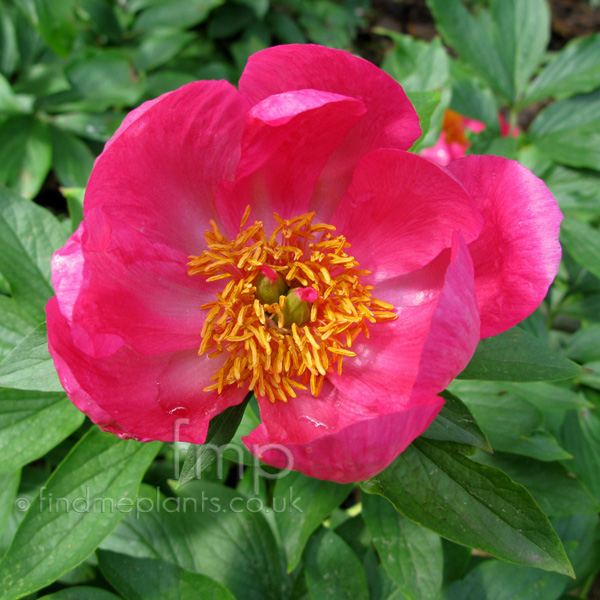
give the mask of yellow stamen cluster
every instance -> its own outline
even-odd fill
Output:
[[[326,374],[335,369],[341,374],[343,358],[356,355],[349,349],[361,331],[369,338],[368,324],[396,319],[392,306],[371,296],[372,286],[361,284],[360,278],[370,272],[358,269],[359,263],[345,252],[350,246],[343,235],[333,236],[336,227],[321,223],[312,223],[315,213],[307,213],[291,219],[283,219],[274,214],[278,226],[268,238],[260,221],[244,229],[251,210],[249,206],[244,215],[237,238],[230,240],[222,235],[214,221],[205,235],[208,248],[199,256],[191,256],[188,265],[190,275],[202,274],[209,281],[228,280],[222,292],[216,294],[216,300],[200,307],[208,312],[204,323],[199,354],[207,353],[212,358],[227,353],[225,362],[212,378],[213,384],[205,389],[222,391],[226,385],[245,386],[273,402],[296,396],[296,389],[310,389],[314,397],[319,394]],[[286,280],[290,288],[312,286],[318,293],[318,297],[311,307],[309,321],[304,326],[286,325],[283,313],[286,299],[283,295],[274,304],[263,304],[255,296],[255,280],[265,264]]]

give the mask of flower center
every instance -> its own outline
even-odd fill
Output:
[[[355,356],[350,346],[361,333],[369,337],[368,324],[396,319],[392,305],[372,297],[373,286],[361,284],[361,277],[371,272],[360,269],[357,261],[345,252],[350,246],[343,235],[334,236],[335,227],[322,223],[312,223],[315,213],[307,213],[291,219],[283,219],[274,214],[278,226],[268,238],[260,221],[244,229],[250,211],[248,206],[241,223],[240,232],[232,241],[222,235],[214,221],[205,235],[208,248],[199,256],[191,256],[188,265],[189,275],[202,274],[209,281],[228,280],[222,292],[217,294],[215,300],[200,307],[208,312],[204,323],[199,354],[207,353],[211,359],[226,352],[225,362],[212,378],[213,383],[204,391],[217,390],[220,394],[226,385],[246,386],[272,402],[296,397],[296,389],[306,390],[309,385],[313,396],[319,395],[326,374],[336,369],[340,375],[344,358]]]

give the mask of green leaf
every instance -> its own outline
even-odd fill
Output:
[[[67,201],[68,210],[71,220],[71,228],[74,232],[83,220],[83,203],[85,192],[85,188],[62,188],[62,192]]]
[[[423,144],[425,138],[432,127],[432,121],[436,112],[442,103],[442,92],[437,90],[422,92],[411,92],[407,94],[418,115],[422,134],[415,142],[411,148],[411,151],[415,152],[419,150]]]
[[[124,113],[112,111],[101,113],[69,113],[59,114],[52,117],[52,123],[64,130],[70,132],[87,139],[103,142],[107,141],[115,132],[125,116]]]
[[[24,115],[11,118],[0,125],[0,185],[8,187],[28,198],[34,197],[39,191],[51,166],[52,154],[49,131],[46,123],[32,116]]]
[[[189,445],[184,465],[177,485],[182,486],[190,480],[200,478],[202,471],[206,470],[220,455],[222,448],[232,440],[241,422],[252,393],[249,393],[240,404],[229,407],[211,420],[204,445]]]
[[[134,63],[136,68],[143,71],[155,69],[167,63],[178,54],[182,51],[185,46],[195,39],[195,35],[190,32],[183,32],[178,29],[158,29],[142,37],[139,46],[136,50],[134,57]]]
[[[251,500],[230,488],[202,481],[193,481],[176,490],[177,497],[165,498],[154,488],[144,485],[138,502],[128,517],[103,544],[102,548],[138,557],[157,558],[176,564],[187,570],[207,575],[228,588],[238,600],[279,600],[287,595],[289,583],[285,570],[285,559],[269,525],[256,506],[257,500]]]
[[[140,74],[135,71],[131,60],[127,54],[121,50],[109,48],[100,50],[90,50],[84,55],[70,63],[66,70],[67,77],[73,87],[85,100],[84,107],[90,110],[104,111],[110,107],[118,107],[133,106],[138,103],[144,92],[144,82],[141,78]]]
[[[580,367],[566,358],[559,352],[552,350],[531,334],[517,327],[515,327],[503,333],[480,341],[474,356],[463,372],[458,377],[462,379],[479,379],[499,381],[550,381],[566,379],[579,375],[582,371]]]
[[[222,0],[156,0],[150,3],[146,3],[148,6],[136,19],[134,27],[136,31],[160,28],[167,28],[186,29],[197,25],[205,21],[211,11],[225,2]]]
[[[440,40],[435,38],[432,42],[425,42],[408,35],[404,35],[384,28],[376,27],[373,31],[380,35],[384,35],[392,39],[394,43],[392,50],[387,53],[380,67],[399,82],[406,91],[419,92],[426,90],[436,90],[444,86],[448,79],[450,70],[449,58]]]
[[[453,62],[451,68],[452,98],[450,108],[462,115],[485,123],[487,129],[499,133],[499,122],[498,118],[499,108],[493,93],[483,82],[461,67],[461,63]]]
[[[566,469],[558,463],[546,463],[522,457],[500,453],[492,455],[478,453],[475,458],[478,462],[502,470],[515,481],[527,488],[546,515],[553,516],[594,513],[600,512],[600,506],[582,482],[570,475]]]
[[[45,319],[44,307],[47,301],[54,293],[51,284],[50,258],[53,252],[64,244],[67,238],[67,234],[63,226],[49,211],[6,190],[0,188],[0,272],[8,281],[14,298],[25,312],[39,323]]]
[[[441,394],[446,401],[444,406],[434,421],[424,433],[424,437],[435,440],[452,442],[469,445],[488,451],[492,449],[486,436],[477,423],[469,409],[459,398],[448,391]]]
[[[480,76],[508,98],[512,96],[512,87],[497,50],[491,42],[492,37],[488,25],[481,17],[477,18],[470,14],[459,0],[428,0],[427,4],[433,14],[438,29],[447,43],[454,48],[461,58],[467,62],[478,72]]]
[[[22,390],[34,390],[51,392],[62,391],[63,389],[59,379],[52,359],[48,351],[46,323],[40,325],[25,336],[22,340],[14,349],[0,364],[0,387],[16,388]]]
[[[13,298],[0,294],[0,361],[7,356],[24,337],[37,325],[37,321],[24,312]]]
[[[22,470],[18,469],[10,472],[3,471],[3,485],[0,489],[0,538],[5,531],[12,512],[15,505],[15,501],[17,494]]]
[[[287,555],[288,572],[292,572],[299,563],[305,546],[311,535],[328,515],[344,501],[352,489],[352,485],[342,485],[327,481],[317,480],[296,472],[292,472],[276,481],[273,496],[273,507],[279,532]]]
[[[597,340],[600,339],[600,325],[594,324],[580,329],[570,338],[567,345],[564,350],[566,355],[573,360],[584,363],[596,360],[600,360],[600,347]]]
[[[544,180],[557,200],[562,211],[572,213],[576,215],[589,215],[596,216],[600,214],[600,208],[597,201],[597,191],[600,184],[600,176],[599,172],[568,168],[557,164],[550,173],[544,175]]]
[[[582,408],[591,406],[581,394],[568,387],[563,387],[559,384],[554,384],[543,382],[517,383],[508,383],[506,382],[501,385],[504,390],[519,396],[528,403],[533,405],[539,410],[545,413],[549,411],[563,411],[576,408]],[[460,385],[468,385],[461,381]]]
[[[367,492],[380,494],[392,502],[398,511],[410,519],[457,543],[478,549],[513,563],[555,571],[571,576],[573,572],[559,539],[545,516],[527,491],[499,470],[481,465],[456,452],[448,451],[441,445],[421,438],[417,440],[383,472],[362,484]]]
[[[231,591],[238,600],[278,600],[286,595],[289,583],[285,570],[285,559],[263,515],[255,510],[260,501],[250,500],[230,488],[198,481],[193,481],[177,490],[177,495],[184,501],[194,499],[197,512],[187,512],[184,527],[189,530],[188,538],[193,554],[193,565],[178,563],[184,568],[205,574],[217,580]],[[183,513],[178,513],[175,517],[181,517]],[[295,510],[290,505],[287,510]]]
[[[141,478],[156,455],[161,445],[157,443],[144,444],[130,440],[125,441],[94,427],[79,442],[55,471],[32,504],[20,525],[8,551],[0,563],[0,586],[4,593],[3,600],[13,600],[48,585],[84,560],[121,520],[124,514],[119,503],[125,500],[131,501],[135,498]]]
[[[67,398],[64,393],[48,393],[7,389],[0,389],[0,472],[16,469],[42,457],[59,443],[65,439],[83,423],[84,415]]]
[[[22,111],[21,106],[8,81],[4,76],[0,74],[0,118],[13,114],[17,114]]]
[[[539,113],[532,125],[529,133],[533,142],[541,152],[558,163],[576,167],[584,167],[599,170],[600,160],[600,90],[588,94],[575,96],[568,99],[555,102]]]
[[[566,586],[568,579],[563,576],[553,573],[548,573],[535,569],[527,569],[493,560],[487,560],[470,571],[464,579],[453,583],[445,590],[441,600],[507,600],[556,600],[560,598]]]
[[[363,495],[363,515],[375,546],[387,572],[406,597],[412,600],[428,600],[438,597],[441,592],[444,564],[441,540],[439,536],[407,519],[397,512],[389,502],[382,498],[375,496]]]
[[[87,145],[77,138],[55,127],[50,128],[52,148],[54,159],[53,167],[62,186],[71,187],[85,187],[94,163],[95,157]]]
[[[369,600],[369,594],[366,576],[364,570],[357,557],[349,546],[336,533],[323,528],[311,537],[305,553],[305,570],[306,581],[310,596],[314,600]]]
[[[225,588],[207,576],[187,571],[178,566],[156,559],[136,558],[107,551],[98,551],[100,571],[109,582],[126,600],[197,600],[201,598],[209,598],[213,600],[235,600],[234,596]]]
[[[26,14],[45,41],[55,53],[61,56],[68,56],[73,46],[77,32],[77,28],[74,13],[76,6],[76,0],[61,0],[57,2],[48,2],[44,0],[16,0],[18,4]]]
[[[542,412],[523,397],[515,395],[510,389],[503,385],[490,382],[476,382],[456,381],[451,384],[451,388],[466,403],[488,436],[493,449],[528,456],[545,461],[551,461],[571,458],[570,454],[558,445],[557,441],[543,428],[544,418]]]
[[[568,411],[560,435],[561,442],[567,450],[571,452],[574,458],[568,462],[568,469],[580,477],[593,493],[596,498],[600,498],[600,479],[598,475],[600,471],[600,418],[588,408],[575,411]]]
[[[529,88],[523,105],[552,97],[565,97],[580,93],[584,93],[592,91],[600,86],[600,71],[598,67],[600,60],[600,33],[586,37],[577,38],[570,41],[541,72],[533,81]]]
[[[494,25],[495,33],[494,44],[498,50],[506,71],[509,74],[514,92],[512,97],[513,101],[521,96],[528,84],[532,75],[537,69],[545,53],[550,38],[551,20],[550,10],[546,0],[492,0],[491,20]],[[465,34],[472,35],[471,31]]]
[[[561,229],[561,242],[566,250],[577,263],[588,270],[595,276],[600,278],[600,231],[577,219],[567,217],[563,222]]]
[[[568,517],[557,517],[552,520],[553,526],[569,550],[570,559],[575,570],[577,581],[570,581],[568,587],[572,589],[580,586],[587,578],[592,577],[597,573],[600,562],[600,522],[597,515],[589,514],[581,514]]]
[[[96,588],[87,586],[78,586],[76,587],[70,587],[48,595],[39,598],[39,600],[121,600],[120,598],[112,593],[100,588]]]

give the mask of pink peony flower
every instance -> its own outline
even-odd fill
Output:
[[[467,132],[479,133],[485,129],[484,123],[464,116],[452,110],[445,110],[440,136],[434,146],[421,150],[420,154],[425,157],[444,166],[455,160],[464,157],[471,144],[467,137]],[[518,127],[514,127],[511,132],[510,125],[505,119],[502,113],[498,115],[501,137],[517,137],[519,133]]]
[[[128,115],[95,164],[86,193],[84,222],[52,259],[55,296],[47,305],[49,346],[62,383],[74,404],[105,430],[125,438],[203,443],[210,419],[255,390],[263,422],[244,441],[252,451],[274,466],[290,466],[311,476],[342,482],[362,480],[379,472],[427,428],[444,404],[438,394],[466,366],[480,338],[502,332],[530,314],[543,298],[557,270],[561,252],[557,239],[561,213],[545,185],[520,164],[499,157],[471,156],[442,167],[406,151],[420,134],[417,116],[400,86],[374,65],[344,52],[310,45],[272,47],[251,57],[237,89],[224,81],[198,81],[146,103]],[[285,445],[287,456],[268,444]]]

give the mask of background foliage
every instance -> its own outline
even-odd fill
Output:
[[[600,416],[600,71],[600,33],[574,38],[561,48],[550,37],[552,15],[545,0],[427,0],[440,36],[428,41],[382,27],[403,3],[342,0],[8,0],[0,3],[0,257],[0,468],[4,483],[0,491],[0,583],[4,599],[29,598],[104,600],[215,598],[246,600],[348,598],[387,600],[472,600],[589,598],[600,563]],[[470,365],[446,393],[447,405],[428,431],[380,475],[358,486],[343,486],[293,473],[273,480],[240,449],[240,438],[259,422],[253,400],[210,426],[214,443],[233,442],[227,460],[208,465],[205,455],[193,448],[184,466],[185,448],[123,441],[92,427],[65,397],[47,352],[43,308],[51,292],[49,258],[81,221],[83,191],[94,160],[127,111],[143,101],[196,79],[226,78],[235,83],[249,55],[274,43],[311,42],[353,50],[374,59],[404,86],[418,110],[424,133],[415,150],[435,143],[447,108],[485,123],[486,130],[472,137],[469,151],[517,158],[546,181],[566,215],[561,236],[565,255],[558,277],[541,308],[513,330],[482,342]],[[101,501],[137,498],[141,512],[103,510]],[[168,510],[204,496],[214,503],[201,511]],[[243,498],[244,511],[209,510]],[[502,137],[499,113],[520,135]],[[202,459],[201,477],[178,487],[177,475],[187,480]]]

